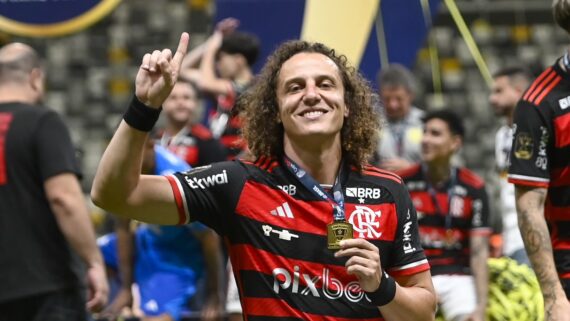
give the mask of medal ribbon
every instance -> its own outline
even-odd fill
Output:
[[[334,222],[345,221],[344,197],[342,191],[340,179],[344,173],[343,171],[344,163],[342,160],[341,162],[338,173],[331,191],[332,191],[332,196],[327,192],[304,170],[292,160],[285,155],[284,160],[287,169],[297,178],[299,182],[314,194],[314,195],[327,202],[332,206]]]
[[[451,206],[451,202],[454,196],[454,188],[456,184],[457,176],[457,171],[456,167],[451,169],[449,184],[447,192],[448,200],[448,212],[446,216],[445,214],[445,227],[448,232],[451,228],[452,223]],[[429,193],[436,210],[436,214],[439,216],[444,216],[444,214],[437,200],[436,195],[437,193],[435,189],[432,184],[428,181],[427,176],[427,169],[424,164],[423,169],[425,174],[427,187]]]

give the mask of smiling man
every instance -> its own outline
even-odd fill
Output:
[[[321,44],[296,41],[284,43],[271,55],[258,80],[243,96],[244,134],[255,160],[224,162],[164,177],[139,175],[142,146],[158,115],[160,106],[175,82],[188,39],[184,34],[174,58],[168,49],[145,55],[137,77],[136,96],[103,157],[94,182],[92,196],[97,204],[115,213],[147,222],[162,224],[185,224],[191,221],[200,221],[217,231],[227,242],[245,317],[257,320],[314,320],[331,319],[372,320],[434,320],[435,297],[427,262],[419,241],[415,209],[399,177],[365,164],[375,146],[374,138],[378,125],[370,98],[370,89],[360,75],[347,65],[346,58]]]

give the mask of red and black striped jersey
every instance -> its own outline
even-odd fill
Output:
[[[334,258],[334,252],[327,249],[327,225],[334,220],[331,205],[316,196],[296,179],[281,162],[263,157],[252,163],[237,160],[210,165],[167,177],[172,186],[179,210],[181,224],[187,223],[189,217],[203,223],[217,231],[227,242],[245,316],[249,320],[383,320],[379,309],[371,304],[355,277],[347,274],[345,267],[346,259]],[[419,241],[416,212],[399,176],[371,167],[365,167],[361,172],[346,169],[344,177],[340,181],[345,200],[346,218],[353,226],[355,237],[367,239],[379,248],[383,269],[393,276],[411,275],[430,269]]]
[[[185,128],[178,134],[172,137],[168,137],[162,134],[161,145],[169,150],[185,161],[193,167],[204,166],[216,162],[227,160],[227,153],[225,148],[218,140],[213,138],[211,133],[208,128],[200,124],[194,124]]]
[[[515,109],[513,128],[514,132],[513,147],[510,156],[509,182],[517,185],[543,187],[548,189],[548,193],[545,208],[545,216],[550,230],[555,262],[559,275],[565,284],[566,295],[570,298],[570,75],[562,69],[558,62],[544,71],[527,90]]]
[[[470,274],[470,236],[475,235],[488,235],[492,232],[489,223],[489,208],[488,197],[482,179],[465,168],[457,168],[453,186],[449,181],[443,186],[433,187],[433,195],[429,190],[430,186],[427,182],[426,173],[419,164],[399,172],[407,187],[417,212],[421,243],[430,264],[432,275],[451,274]]]

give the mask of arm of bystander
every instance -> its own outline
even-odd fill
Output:
[[[91,223],[83,194],[76,176],[71,173],[63,173],[48,178],[44,183],[47,198],[51,208],[55,215],[58,224],[66,240],[85,262],[87,266],[87,274],[90,296],[87,304],[87,308],[96,312],[101,310],[107,303],[109,290],[103,260],[100,252],[96,244],[95,233]]]

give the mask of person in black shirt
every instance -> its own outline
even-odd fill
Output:
[[[515,185],[515,194],[519,225],[527,253],[540,283],[545,305],[545,320],[570,320],[570,146],[570,79],[570,53],[566,52],[564,56],[559,58],[536,79],[525,92],[515,108],[513,127],[513,141],[510,157],[508,180]],[[559,26],[570,34],[570,0],[553,0],[554,18]]]
[[[80,173],[68,131],[62,120],[55,112],[38,105],[44,97],[44,74],[37,53],[29,46],[19,43],[11,43],[0,49],[0,285],[0,320],[18,321],[41,320],[86,320],[84,273],[81,259],[87,268],[87,279],[90,292],[87,308],[97,312],[106,304],[108,289],[102,257],[97,247],[93,230],[78,179]]]
[[[184,32],[174,57],[168,48],[145,55],[138,73],[135,98],[103,156],[93,183],[92,198],[96,204],[120,215],[158,224],[182,224],[197,220],[216,230],[227,242],[245,316],[251,320],[319,320],[325,318],[361,320],[433,320],[436,300],[427,262],[419,241],[416,212],[401,179],[395,175],[366,164],[375,147],[374,138],[379,126],[371,101],[371,90],[359,74],[347,65],[346,57],[321,44],[298,41],[285,42],[271,55],[257,82],[243,95],[244,135],[255,160],[223,162],[168,176],[144,176],[139,174],[144,143],[159,114],[159,108],[176,81],[188,42],[188,35]]]

